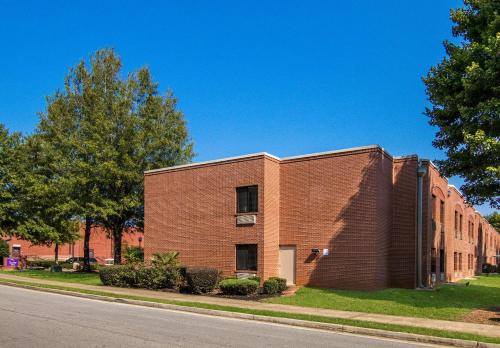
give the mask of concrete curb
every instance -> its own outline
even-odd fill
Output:
[[[500,348],[500,344],[486,343],[459,339],[445,338],[407,333],[366,328],[337,324],[325,323],[294,319],[256,315],[250,314],[200,308],[178,305],[110,297],[76,292],[49,288],[39,287],[32,285],[20,284],[1,280],[0,285],[3,285],[45,292],[109,302],[120,303],[145,307],[165,309],[222,317],[250,320],[316,329],[345,333],[386,338],[391,339],[420,343],[441,345],[454,347],[475,348]]]

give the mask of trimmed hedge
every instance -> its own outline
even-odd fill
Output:
[[[231,279],[226,279],[220,282],[219,287],[223,294],[230,295],[249,295],[255,293],[259,287],[259,283],[255,280],[247,279],[239,279],[229,278]]]
[[[156,290],[156,289],[173,288],[177,286],[179,282],[180,274],[178,269],[174,267],[165,267],[161,268],[157,267],[148,267],[141,265],[128,265],[120,266],[110,266],[101,268],[99,272],[100,279],[104,285],[120,287],[130,287],[151,289]]]
[[[214,268],[204,267],[191,267],[186,269],[185,273],[189,291],[195,294],[208,293],[212,292],[217,286],[219,282],[220,278],[220,271]]]
[[[124,287],[130,287],[133,282],[135,285],[134,276],[134,272],[132,267],[126,266],[110,266],[104,268],[99,271],[99,276],[103,285],[109,286]]]
[[[282,293],[287,287],[286,283],[286,279],[277,277],[272,277],[270,278],[264,282],[263,287],[264,293],[273,295]]]
[[[54,260],[37,259],[35,260],[27,260],[27,267],[43,267],[44,269],[49,268],[53,265],[55,264]]]

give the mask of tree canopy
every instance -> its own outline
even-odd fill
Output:
[[[498,212],[494,212],[486,216],[485,217],[492,226],[500,233],[500,213]]]
[[[0,125],[0,170],[1,174],[0,207],[0,230],[5,234],[29,241],[33,244],[50,246],[54,243],[64,243],[71,242],[78,238],[77,231],[78,227],[69,208],[64,187],[54,181],[54,174],[50,169],[50,155],[35,142],[36,137],[22,137],[19,133],[9,134],[5,127]]]
[[[17,147],[21,141],[21,137],[19,133],[10,134],[3,124],[0,124],[0,234],[3,232],[10,231],[15,227],[19,216],[19,208],[18,203],[16,200],[16,193],[17,189],[15,182],[17,174],[13,167],[17,160]]]
[[[141,227],[143,219],[143,172],[148,169],[190,162],[193,155],[192,144],[189,139],[186,125],[183,115],[176,107],[176,100],[170,91],[165,95],[159,95],[157,83],[153,82],[149,68],[142,68],[123,79],[121,75],[121,61],[113,50],[105,49],[95,52],[88,64],[83,60],[66,76],[64,89],[49,97],[47,110],[42,116],[35,135],[52,157],[52,168],[62,187],[67,187],[74,216],[85,220],[86,230],[84,240],[85,258],[88,262],[88,241],[90,237],[90,227],[95,224],[104,225],[115,240],[115,263],[121,263],[121,243],[123,230],[128,227]]]
[[[500,51],[500,2],[496,0],[464,0],[465,6],[451,11],[451,18],[454,24],[452,30],[453,35],[460,39],[459,43],[444,41],[446,56],[438,65],[431,68],[424,81],[432,107],[427,108],[425,113],[430,119],[430,124],[439,127],[433,145],[446,151],[447,159],[435,161],[445,176],[461,175],[465,181],[461,189],[470,203],[475,204],[489,203],[493,207],[500,207]]]

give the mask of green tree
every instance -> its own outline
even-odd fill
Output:
[[[47,113],[43,114],[37,132],[52,155],[56,172],[63,187],[71,187],[69,194],[72,198],[74,215],[79,216],[85,221],[84,249],[85,267],[89,268],[88,244],[92,225],[101,224],[107,229],[114,240],[114,257],[116,265],[121,263],[121,243],[123,231],[130,227],[141,227],[143,219],[143,170],[189,162],[193,156],[192,144],[189,140],[183,114],[176,109],[176,100],[170,92],[164,96],[158,95],[158,84],[153,82],[149,70],[145,68],[121,78],[121,61],[112,49],[98,50],[91,58],[88,66],[83,59],[67,76],[64,91],[58,91],[48,101]]]
[[[19,173],[14,170],[14,165],[19,162],[17,148],[22,140],[21,134],[17,133],[10,134],[3,124],[0,124],[0,235],[5,234],[10,231],[15,227],[19,217],[19,208],[16,199],[17,186],[15,183]]]
[[[68,198],[66,194],[65,187],[61,185],[51,167],[50,153],[36,141],[37,137],[22,137],[17,133],[10,135],[4,127],[0,125],[0,168],[2,185],[0,191],[0,212],[2,233],[11,236],[15,236],[21,239],[29,241],[35,245],[44,245],[49,246],[53,244],[57,245],[73,241],[78,237],[77,230],[77,223],[73,220]],[[56,251],[56,263],[58,255]]]
[[[91,228],[105,217],[112,211],[113,203],[104,195],[108,181],[108,170],[113,165],[109,161],[111,149],[109,145],[110,129],[110,115],[115,107],[109,101],[116,90],[113,84],[116,72],[112,67],[105,68],[101,56],[92,57],[90,73],[83,61],[70,71],[65,79],[64,90],[58,91],[47,100],[47,111],[40,115],[40,121],[36,131],[37,142],[50,156],[51,170],[54,174],[54,183],[58,186],[65,188],[69,203],[66,208],[71,212],[72,219],[83,221],[85,226],[84,241],[84,270],[90,271],[90,247]]]
[[[7,242],[5,240],[1,239],[0,240],[0,258],[8,257],[10,254],[9,246]]]
[[[141,68],[137,72],[130,74],[126,80],[120,80],[116,77],[117,91],[112,102],[116,107],[110,117],[111,127],[108,145],[110,148],[108,160],[110,164],[107,174],[105,192],[106,198],[113,202],[112,212],[105,217],[102,222],[114,239],[114,259],[115,265],[121,263],[122,234],[130,227],[141,227],[143,223],[143,209],[144,189],[143,178],[145,170],[181,164],[189,162],[193,155],[192,144],[189,140],[185,121],[181,112],[177,110],[176,100],[170,91],[164,96],[159,94],[157,83],[153,82],[149,69]],[[112,64],[119,69],[121,62],[114,52],[109,50],[98,52],[106,64]]]
[[[452,30],[454,36],[461,39],[461,43],[443,42],[447,56],[436,66],[431,68],[424,81],[432,107],[426,109],[425,113],[430,119],[430,124],[439,128],[433,143],[435,147],[446,150],[447,160],[436,161],[442,173],[447,176],[458,175],[464,177],[465,182],[461,189],[471,203],[480,204],[487,202],[494,207],[500,207],[500,49],[500,2],[496,0],[464,0],[465,7],[451,11],[451,18],[454,24]]]
[[[53,162],[50,153],[39,140],[37,135],[26,138],[17,148],[18,160],[12,168],[18,173],[23,173],[14,180],[16,188],[15,199],[17,206],[17,220],[14,228],[7,233],[28,241],[35,245],[55,246],[55,262],[58,263],[58,245],[72,242],[78,239],[78,221],[74,219],[71,207],[73,206],[70,195],[68,195],[68,187],[63,185],[59,179],[58,174],[52,170]]]
[[[494,212],[486,216],[485,217],[492,226],[500,233],[500,213],[498,212]]]

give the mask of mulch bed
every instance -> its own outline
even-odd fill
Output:
[[[245,296],[231,295],[225,295],[221,293],[218,293],[214,294],[210,294],[207,296],[213,297],[224,298],[233,299],[244,300],[253,301],[257,301],[261,300],[275,297],[280,295],[278,295],[258,294],[258,293]]]
[[[474,323],[487,324],[492,325],[496,325],[500,326],[500,307],[496,306],[497,307],[492,307],[484,309],[476,310],[466,315],[463,319],[464,321]]]

